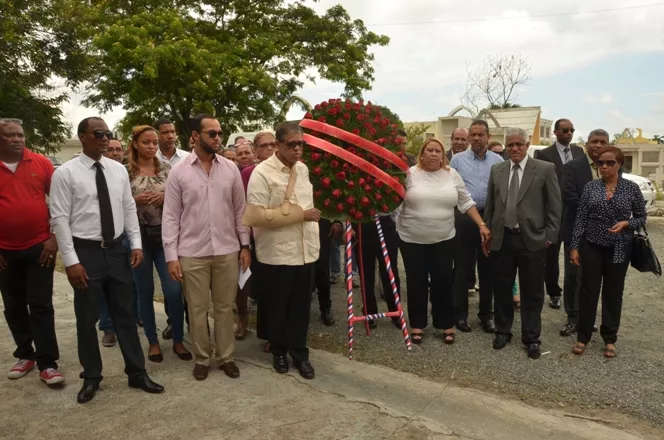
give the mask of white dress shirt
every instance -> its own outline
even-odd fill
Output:
[[[173,156],[169,160],[162,152],[160,148],[156,154],[160,162],[168,164],[172,167],[176,164],[182,159],[188,156],[190,153],[181,149],[176,148]]]
[[[56,170],[52,178],[50,198],[50,206],[51,224],[57,239],[65,268],[79,263],[72,237],[89,240],[102,241],[102,234],[100,212],[97,190],[95,161],[84,154],[65,163]],[[142,249],[141,238],[135,202],[132,196],[128,174],[125,167],[116,161],[103,157],[99,160],[107,182],[112,209],[115,234],[114,238],[119,238],[126,230],[132,249]]]
[[[320,246],[319,227],[317,222],[303,222],[274,228],[256,227],[252,228],[255,240],[257,258],[259,262],[271,265],[297,266],[315,262],[319,259]],[[312,183],[310,183],[308,168],[302,162],[296,162],[293,166],[293,170],[289,169],[275,155],[257,165],[250,178],[247,191],[247,204],[268,208],[281,209],[291,172],[297,172],[297,177],[293,193],[289,202],[297,204],[304,210],[310,209],[314,207]]]
[[[526,164],[529,159],[528,153],[526,154],[523,160],[519,164],[518,175],[519,185],[519,189],[521,186],[524,171]],[[510,169],[508,183],[508,189],[511,184],[512,177],[513,175],[515,162],[510,159]],[[518,222],[514,227],[519,228]]]

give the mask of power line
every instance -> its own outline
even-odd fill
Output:
[[[650,4],[622,7],[582,11],[544,14],[539,14],[526,16],[504,17],[493,17],[439,20],[412,22],[378,23],[370,24],[366,24],[367,27],[394,26],[424,25],[429,24],[460,23],[496,21],[512,20],[526,18],[548,18],[603,13],[630,10],[649,8],[652,7],[663,6],[664,2]]]

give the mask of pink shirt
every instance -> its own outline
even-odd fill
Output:
[[[243,184],[239,170],[235,164],[219,155],[215,155],[209,175],[205,172],[197,155],[193,152],[174,166],[169,175],[166,185],[162,223],[162,237],[166,261],[176,261],[180,257],[202,257],[227,255],[240,250],[240,244],[249,245],[249,228],[243,226],[242,221],[246,203]]]
[[[251,176],[253,172],[256,167],[255,163],[254,165],[249,166],[244,168],[241,172],[242,181],[244,186],[245,193],[245,195],[247,190],[249,181]]]

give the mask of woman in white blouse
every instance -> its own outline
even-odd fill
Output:
[[[467,213],[478,224],[483,241],[490,239],[490,233],[479,213],[459,174],[449,167],[442,142],[430,138],[422,147],[417,158],[417,165],[411,168],[406,185],[406,196],[396,223],[400,238],[400,246],[407,276],[408,312],[413,343],[422,343],[423,330],[427,325],[429,290],[432,309],[433,326],[437,329],[442,329],[445,344],[453,344],[455,339],[453,299],[454,263],[457,247],[455,236],[454,211],[455,206],[463,213]]]

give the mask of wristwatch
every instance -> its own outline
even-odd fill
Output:
[[[241,249],[251,250],[251,246],[249,245],[241,245]]]

